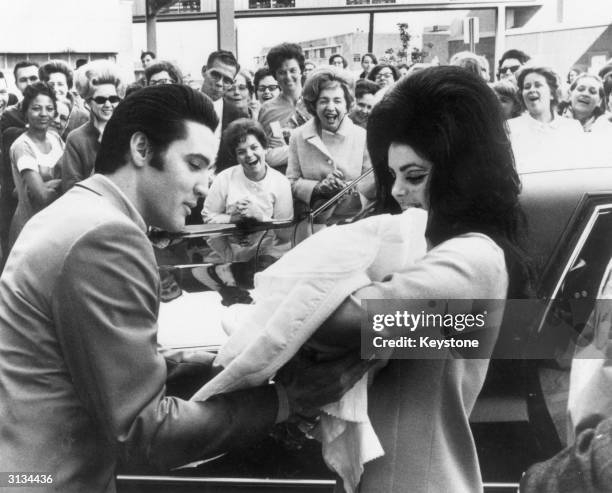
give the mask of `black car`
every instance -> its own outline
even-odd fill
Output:
[[[530,259],[535,279],[532,300],[509,301],[488,377],[471,417],[473,427],[487,493],[516,491],[521,473],[532,464],[552,456],[565,445],[565,418],[572,344],[593,309],[598,290],[612,256],[612,168],[584,168],[553,170],[521,174],[523,188],[521,199],[527,218],[528,232],[524,247]],[[319,445],[288,425],[276,428],[265,440],[245,450],[235,451],[199,464],[175,470],[165,476],[119,474],[117,485],[121,492],[150,491],[248,492],[257,491],[332,491],[335,480],[323,463]],[[253,274],[271,261],[263,256],[238,264],[206,263],[206,238],[215,235],[246,234],[237,225],[204,230],[195,228],[178,239],[199,242],[199,246],[185,246],[173,265],[161,269],[175,281],[193,291],[205,289],[220,291],[222,295],[209,293],[209,302],[220,307],[222,303],[247,302]],[[187,316],[184,327],[174,319],[160,326],[160,342],[174,347],[205,347],[212,349],[223,340],[218,327],[207,334]],[[275,228],[296,228],[296,222],[251,226],[247,232],[264,234]],[[207,273],[207,287],[191,276],[192,264],[180,264],[194,259]],[[236,278],[229,289],[214,272],[222,269]],[[161,310],[167,312],[176,299]]]

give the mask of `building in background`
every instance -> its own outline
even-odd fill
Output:
[[[5,74],[9,83],[13,84],[11,73],[15,64],[21,60],[27,59],[41,64],[51,59],[61,59],[67,61],[73,68],[77,59],[92,60],[102,58],[109,58],[115,60],[127,71],[132,65],[132,2],[128,0],[19,0],[2,2],[1,11],[2,26],[0,30],[0,68]]]
[[[463,19],[440,23],[433,16],[435,12],[454,12],[461,5],[463,17],[477,17],[480,22],[479,40],[474,50],[488,59],[493,75],[500,55],[509,48],[518,48],[530,54],[535,61],[547,64],[563,75],[571,66],[578,66],[584,70],[595,71],[612,57],[612,0],[467,0],[459,2],[455,0],[235,0],[233,4],[236,19],[258,18],[262,31],[266,29],[264,19],[323,14],[339,15],[361,13],[374,17],[392,12],[400,19],[414,12],[433,13],[428,26],[413,33],[423,38],[413,45],[427,54],[425,61],[436,58],[444,64],[454,53],[470,48],[463,40]],[[188,67],[186,71],[198,72],[208,53],[216,48],[216,0],[181,0],[159,15],[159,21],[164,24],[164,34],[160,39],[159,51],[164,52],[162,37],[166,39],[169,54],[177,54],[179,65]],[[356,55],[368,51],[362,45],[367,33],[351,32],[354,26],[344,30],[345,34],[323,37],[309,34],[309,24],[305,23],[289,40],[301,44],[315,64],[325,63],[334,50],[341,52],[356,71]],[[134,0],[135,46],[137,50],[144,49],[144,0]],[[384,41],[386,33],[373,32],[373,51],[379,56],[389,47],[399,48],[399,41]],[[247,65],[255,56],[255,65],[261,65],[265,42],[241,61]],[[237,39],[245,34],[236,29]],[[307,17],[311,23],[317,17]],[[138,59],[136,51],[132,59]]]
[[[302,47],[306,60],[311,61],[318,66],[328,64],[330,55],[339,54],[345,57],[348,63],[348,69],[354,71],[362,71],[360,63],[362,55],[368,52],[368,33],[361,31],[309,40],[292,40]],[[398,33],[374,33],[373,53],[380,59],[389,48],[397,51],[400,45]],[[254,61],[256,66],[261,67],[265,65],[265,57],[270,47],[264,47]]]

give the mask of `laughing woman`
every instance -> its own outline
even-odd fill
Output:
[[[534,171],[548,169],[562,169],[574,166],[579,157],[575,150],[581,146],[575,144],[581,141],[582,129],[578,121],[560,117],[555,113],[560,100],[560,80],[557,74],[549,68],[537,66],[530,66],[522,69],[518,74],[517,81],[522,102],[526,112],[522,115],[508,121],[510,136],[515,157],[517,169],[521,171]]]
[[[263,128],[259,123],[247,118],[241,118],[231,123],[224,132],[222,138],[223,143],[230,151],[236,165],[220,171],[215,178],[205,201],[202,214],[205,223],[240,223],[248,221],[290,220],[293,216],[293,206],[290,186],[286,177],[274,169],[268,166],[265,160],[267,141]],[[255,241],[226,242],[224,237],[210,245],[227,261],[240,261],[247,260],[255,254]],[[274,256],[275,249],[281,252],[289,248],[288,243],[270,235],[263,246],[264,252]]]
[[[370,159],[366,146],[366,131],[356,125],[346,116],[354,101],[352,93],[353,82],[348,72],[325,66],[313,72],[307,80],[303,93],[303,98],[307,107],[313,118],[295,131],[290,143],[287,176],[291,183],[294,196],[306,209],[315,207],[320,203],[332,197],[371,167]],[[341,219],[353,216],[361,210],[361,201],[357,190],[345,195],[338,203],[327,221],[336,222]],[[373,180],[364,179],[358,186],[360,191],[366,198],[374,198]]]

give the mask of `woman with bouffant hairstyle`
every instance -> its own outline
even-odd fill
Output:
[[[375,375],[368,391],[368,415],[385,452],[384,456],[366,463],[359,487],[361,493],[382,493],[469,492],[482,491],[483,487],[476,449],[470,428],[469,417],[484,382],[493,348],[499,332],[505,299],[520,296],[524,291],[527,279],[525,265],[518,244],[522,228],[523,216],[519,202],[520,182],[515,168],[500,106],[483,78],[458,67],[445,66],[425,69],[399,81],[373,109],[368,122],[368,147],[376,176],[379,213],[399,213],[414,208],[424,209],[428,215],[425,237],[428,245],[426,253],[413,264],[353,293],[316,334],[344,334],[344,344],[350,344],[348,327],[353,327],[353,342],[358,345],[360,340],[361,300],[401,300],[406,313],[418,313],[440,307],[446,313],[486,313],[490,314],[481,330],[468,334],[479,341],[478,353],[442,351],[430,359],[410,359],[410,350],[396,353]],[[421,327],[414,334],[408,327],[389,330],[390,337],[413,335],[439,337],[441,328]],[[463,330],[457,326],[452,329],[444,329],[444,337],[450,338]],[[464,300],[459,308],[452,300]]]
[[[95,161],[105,127],[124,94],[124,79],[116,64],[107,60],[97,60],[84,65],[77,70],[75,80],[75,85],[79,94],[90,109],[90,120],[69,134],[66,143],[66,150],[60,162],[62,174],[62,188],[64,192],[71,188],[74,184],[88,177],[93,173]]]

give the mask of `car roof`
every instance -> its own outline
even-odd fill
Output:
[[[570,169],[546,170],[519,174],[522,184],[520,200],[526,215],[528,228],[527,239],[524,246],[538,270],[545,266],[569,225],[576,210],[581,201],[589,194],[609,194],[612,202],[612,163],[610,167],[579,167]]]

